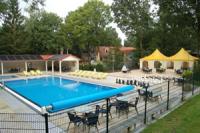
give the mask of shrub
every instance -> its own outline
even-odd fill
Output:
[[[188,79],[192,77],[192,71],[190,70],[185,70],[182,75],[182,77]]]
[[[91,64],[87,63],[89,64],[84,64],[80,65],[80,69],[83,70],[94,71],[92,70],[96,69],[96,71],[101,72],[105,71],[105,68],[103,64],[102,63],[94,64],[95,65]]]

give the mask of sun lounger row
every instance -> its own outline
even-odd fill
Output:
[[[81,70],[77,70],[77,71],[69,73],[69,75],[80,77],[90,78],[99,79],[106,79],[106,78],[108,74],[107,73],[99,72],[87,71]]]
[[[43,74],[40,70],[36,70],[36,71],[31,70],[30,72],[24,71],[23,70],[23,75],[26,76],[31,76],[42,75]]]
[[[121,84],[129,85],[133,85],[142,87],[145,86],[145,82],[143,82],[135,80],[128,80],[118,79],[117,77],[116,82],[116,83]],[[148,82],[148,84],[149,84],[149,83]]]

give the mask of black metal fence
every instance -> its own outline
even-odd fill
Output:
[[[51,133],[80,132],[97,132],[97,130],[102,133],[107,132],[126,132],[139,130],[142,127],[161,117],[165,113],[166,113],[177,106],[182,102],[195,95],[200,93],[198,87],[192,79],[165,79],[164,82],[150,86],[137,87],[137,90],[125,93],[125,94],[95,102],[84,105],[64,111],[52,114],[47,114],[39,115],[41,114],[7,113],[0,113],[0,133],[24,133],[33,133],[31,132],[38,133]],[[97,107],[99,107],[98,117],[92,117],[92,121],[90,121],[89,114],[96,114]],[[69,117],[69,112],[73,114],[73,119]]]
[[[44,133],[46,132],[45,125],[45,121],[44,117],[39,114],[23,113],[0,113],[0,133],[25,133],[29,132],[40,133]]]

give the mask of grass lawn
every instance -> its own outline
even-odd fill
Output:
[[[152,124],[147,127],[143,132],[144,133],[200,133],[200,95],[199,95],[189,100],[180,107],[163,118]]]

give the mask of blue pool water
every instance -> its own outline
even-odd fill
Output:
[[[113,95],[118,93],[115,88],[86,83],[70,80],[59,77],[54,77],[48,76],[50,77],[46,77],[31,79],[21,80],[9,81],[5,82],[5,84],[8,88],[37,105],[40,107],[51,105],[55,108],[53,112],[75,106],[77,106],[80,104],[84,104],[90,101],[94,100],[98,100],[103,97],[105,98],[106,95],[109,94],[109,96]],[[115,90],[115,92],[112,91]]]

